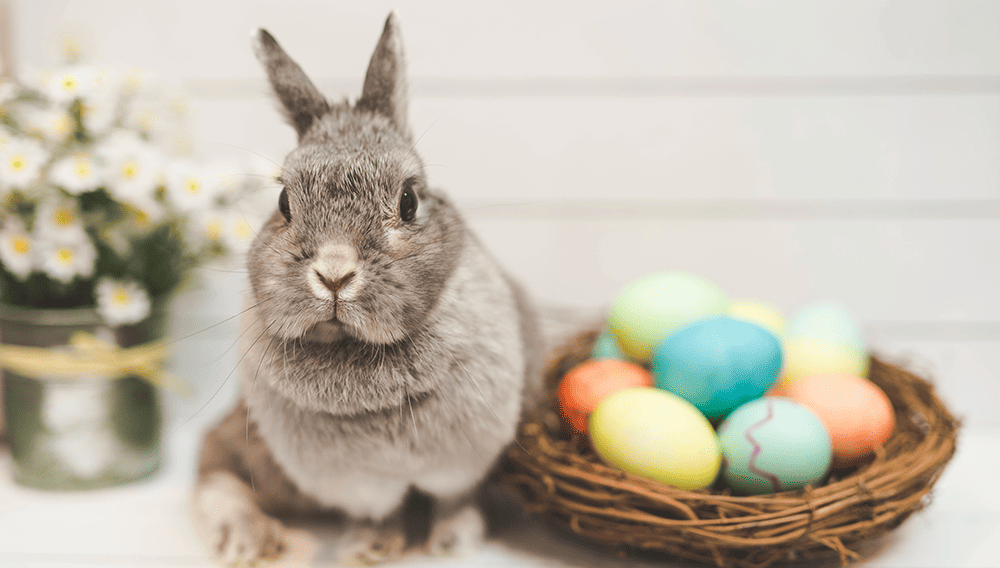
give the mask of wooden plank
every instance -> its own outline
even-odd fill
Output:
[[[514,97],[416,98],[411,105],[411,122],[430,177],[459,201],[484,205],[506,203],[529,205],[545,201],[805,199],[887,200],[996,199],[1000,176],[1000,95],[904,97],[732,98],[675,97],[628,99],[617,97]],[[257,152],[279,163],[295,143],[294,133],[281,119],[269,97],[246,100],[196,99],[191,104],[207,154]]]
[[[602,2],[575,2],[571,7],[556,1],[513,0],[502,3],[457,3],[444,0],[382,0],[348,5],[307,0],[212,1],[185,0],[143,4],[141,10],[127,0],[95,0],[84,3],[61,0],[19,0],[19,55],[32,65],[44,63],[61,31],[78,26],[87,29],[99,55],[157,69],[169,75],[209,79],[259,76],[246,37],[251,28],[267,26],[298,60],[317,77],[355,77],[363,71],[386,14],[395,7],[402,15],[408,53],[415,77],[510,78],[541,77],[678,77],[950,75],[971,76],[1000,74],[1000,5],[984,0],[950,4],[926,0],[906,2],[860,0],[801,3],[791,0],[763,3],[728,2],[707,4],[693,0],[652,3],[639,0],[621,0],[612,6]]]
[[[766,299],[788,313],[807,302],[830,298],[846,304],[863,321],[1000,321],[1000,263],[995,262],[1000,248],[1000,222],[983,220],[949,221],[728,221],[720,222],[637,219],[618,220],[484,219],[470,222],[493,252],[544,303],[583,306],[606,306],[626,283],[642,274],[659,270],[690,270],[714,280],[734,297]]]

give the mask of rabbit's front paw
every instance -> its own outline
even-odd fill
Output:
[[[475,506],[469,506],[462,509],[452,516],[437,520],[435,523],[428,541],[428,548],[431,553],[438,556],[466,557],[472,555],[480,549],[484,540],[485,528],[485,522],[480,511]]]
[[[248,488],[232,474],[218,472],[199,484],[194,497],[194,518],[199,531],[217,559],[226,566],[253,566],[258,560],[277,557],[283,549],[283,527],[280,522],[263,513],[251,499]]]
[[[380,527],[380,528],[364,525],[350,530],[339,547],[337,555],[341,564],[355,566],[368,566],[396,560],[402,556],[406,547],[406,536],[402,529],[395,526]]]

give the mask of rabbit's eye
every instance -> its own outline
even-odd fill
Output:
[[[288,199],[287,190],[283,188],[280,194],[278,204],[279,209],[282,214],[286,220],[286,222],[291,222],[291,214]]]
[[[416,214],[418,203],[416,193],[411,187],[407,187],[403,191],[400,198],[399,211],[400,219],[404,222],[411,222],[416,218]]]

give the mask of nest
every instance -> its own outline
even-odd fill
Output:
[[[499,481],[522,497],[528,510],[584,539],[626,553],[664,555],[727,567],[764,567],[777,563],[839,556],[842,565],[861,558],[851,547],[890,531],[929,502],[929,492],[955,451],[958,422],[934,394],[931,384],[902,369],[872,357],[869,378],[887,394],[896,412],[895,432],[871,459],[849,470],[834,471],[823,486],[760,496],[733,496],[721,484],[709,489],[686,491],[625,473],[602,462],[592,449],[586,435],[575,434],[558,414],[556,399],[557,384],[569,369],[588,358],[597,331],[591,331],[579,335],[553,353],[545,374],[547,393],[543,406],[523,423],[516,443],[505,456]]]

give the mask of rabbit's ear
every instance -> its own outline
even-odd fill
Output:
[[[253,36],[253,45],[256,56],[266,69],[271,86],[282,104],[287,120],[296,130],[300,139],[310,127],[314,120],[328,112],[330,107],[327,101],[302,70],[284,51],[274,38],[265,29],[259,29]]]
[[[371,110],[389,118],[401,133],[409,137],[407,114],[407,85],[402,40],[397,16],[394,11],[387,18],[383,32],[372,56],[367,72],[361,97],[356,104],[356,108]]]

